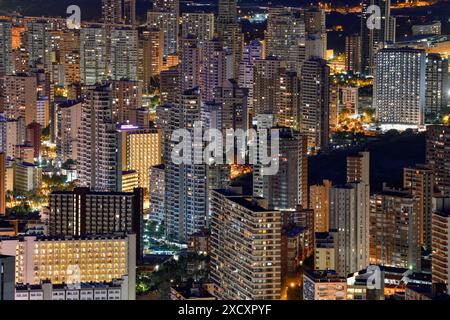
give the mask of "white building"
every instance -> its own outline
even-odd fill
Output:
[[[129,80],[137,80],[138,76],[138,31],[129,27],[115,27],[111,33],[111,49],[110,60],[111,78],[114,80],[119,80],[126,77]]]
[[[118,160],[117,156],[118,142],[118,137],[115,124],[112,121],[112,98],[111,87],[108,83],[104,85],[94,86],[89,87],[86,91],[86,98],[82,106],[82,116],[77,155],[78,153],[77,172],[80,186],[90,187],[94,191],[117,191],[118,167]]]
[[[404,125],[412,127],[416,127],[424,124],[426,65],[426,55],[424,50],[405,48],[392,48],[379,50],[375,60],[374,95],[373,100],[380,124],[391,125]]]
[[[155,28],[163,31],[164,36],[163,55],[166,59],[168,55],[176,54],[178,51],[178,28],[179,24],[177,12],[168,11],[164,12],[149,11],[147,14],[147,25],[151,28]]]
[[[123,278],[111,281],[112,282],[94,282],[80,283],[79,285],[53,284],[51,282],[45,281],[37,285],[26,284],[28,285],[18,284],[15,288],[15,300],[131,300],[128,291],[128,277],[124,276]]]
[[[330,223],[330,229],[336,229],[335,245],[337,257],[336,262],[336,270],[339,275],[344,276],[352,272],[355,272],[364,268],[369,264],[369,219],[370,211],[369,186],[363,182],[355,182],[344,185],[332,187],[330,191],[330,211],[329,215]]]
[[[75,285],[88,282],[108,282],[128,276],[127,291],[128,299],[135,300],[136,272],[136,235],[132,234],[126,235],[113,235],[69,237],[24,236],[20,237],[4,238],[0,239],[0,254],[15,256],[16,265],[15,276],[15,283],[37,285],[46,280],[50,281],[54,284],[70,284]],[[38,297],[30,295],[30,299]]]
[[[165,150],[165,183],[166,187],[165,196],[165,202],[166,210],[165,214],[166,228],[169,237],[174,238],[181,242],[187,242],[190,235],[199,231],[207,225],[207,201],[208,197],[207,174],[207,165],[203,163],[203,152],[200,160],[196,152],[191,152],[190,159],[190,164],[183,163],[177,164],[172,161],[171,153],[176,143],[172,141],[165,141],[166,145]],[[195,89],[185,91],[181,96],[181,101],[170,109],[170,119],[168,125],[170,134],[175,130],[182,128],[188,130],[192,135],[194,127],[194,123],[201,120],[201,101],[199,91]]]
[[[240,65],[238,81],[239,87],[248,89],[248,106],[251,111],[253,108],[253,102],[254,64],[256,60],[261,60],[263,57],[263,49],[261,44],[258,40],[254,40],[247,44],[243,49],[242,59]]]

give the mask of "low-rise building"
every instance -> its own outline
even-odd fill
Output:
[[[171,300],[217,300],[211,293],[213,289],[213,284],[185,284],[181,286],[171,287],[170,290],[170,296]]]
[[[315,232],[315,241],[314,264],[314,270],[335,270],[336,266],[336,252],[335,239],[336,231],[330,230],[330,232]]]
[[[15,300],[130,300],[128,289],[128,277],[124,277],[110,282],[90,282],[71,285],[63,284],[53,284],[49,281],[43,281],[41,284],[35,285],[26,284],[28,285],[18,284],[15,288]]]
[[[314,271],[305,271],[303,278],[304,282],[303,287],[303,296],[304,300],[346,300],[347,292],[347,283],[346,278],[340,276],[333,270],[316,270]]]

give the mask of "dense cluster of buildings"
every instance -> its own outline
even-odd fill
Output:
[[[335,84],[327,53],[326,12],[320,8],[269,7],[265,39],[244,39],[236,0],[219,0],[217,14],[202,11],[181,12],[179,0],[155,0],[144,21],[138,19],[135,0],[102,0],[102,21],[95,23],[82,21],[80,28],[69,28],[64,18],[11,16],[0,18],[0,300],[121,300],[136,299],[136,268],[144,259],[144,228],[147,220],[163,228],[167,241],[188,245],[188,251],[210,256],[209,283],[172,286],[171,299],[230,299],[257,300],[286,298],[286,287],[302,286],[304,300],[429,299],[448,298],[450,271],[450,125],[434,124],[448,111],[448,57],[419,46],[396,42],[396,18],[390,14],[390,0],[362,0],[361,33],[348,35],[345,40],[345,71],[349,74],[373,81],[373,107],[380,129],[426,129],[426,162],[403,170],[403,186],[384,186],[381,192],[371,193],[370,152],[363,151],[347,156],[345,184],[327,180],[317,185],[308,185],[308,156],[332,151],[332,138],[344,113],[356,118],[364,112],[357,86]],[[26,221],[27,232],[22,232],[23,218],[6,215],[25,199],[31,204],[36,195],[41,195],[33,208],[41,212],[36,222]],[[233,142],[233,146],[218,145],[213,156],[206,144],[212,128]],[[412,28],[415,37],[441,35],[441,24],[436,22]],[[267,138],[276,137],[276,154],[264,154],[260,132],[272,132]],[[380,6],[382,18],[379,27],[369,28],[371,17],[367,10],[370,5]],[[181,140],[195,137],[182,149],[183,163],[173,160]],[[239,149],[239,143],[256,147],[256,162],[248,162],[252,155]],[[64,175],[63,187],[51,189],[52,180]],[[261,160],[269,156],[278,169],[273,172]],[[233,161],[225,163],[211,161],[225,155]],[[431,267],[422,264],[431,253]],[[252,174],[247,181],[241,171]]]

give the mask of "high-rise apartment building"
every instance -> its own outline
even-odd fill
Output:
[[[434,191],[434,175],[432,170],[428,167],[424,165],[417,165],[413,167],[404,168],[403,173],[403,187],[410,190],[413,196],[419,197],[420,223],[420,245],[428,249],[431,249],[431,226],[432,204],[432,199]]]
[[[269,8],[268,17],[268,22],[266,35],[267,43],[267,55],[268,57],[272,56],[287,62],[288,70],[299,72],[305,57],[306,34],[305,27],[305,21],[300,10],[293,8],[279,7]]]
[[[76,188],[72,191],[54,192],[50,193],[49,204],[50,209],[49,218],[49,234],[55,236],[77,236],[101,234],[112,234],[117,232],[130,233],[136,233],[136,250],[138,260],[142,258],[143,254],[142,238],[143,230],[143,217],[144,211],[143,207],[144,195],[143,189],[137,188],[132,192],[127,193],[123,192],[113,193],[97,192],[93,192],[86,188]]]
[[[315,45],[319,48],[315,56],[322,57],[324,60],[326,56],[327,44],[326,16],[324,9],[316,7],[309,7],[304,11],[305,29],[306,33],[310,39],[313,38],[317,39],[318,44]],[[307,58],[311,57],[307,55]]]
[[[182,38],[185,38],[189,35],[194,35],[199,42],[201,47],[205,42],[213,39],[215,32],[215,19],[213,13],[199,13],[195,12],[191,13],[187,12],[182,14]]]
[[[357,154],[351,155],[347,157],[347,183],[354,182],[363,182],[368,185],[370,185],[370,152],[364,151]]]
[[[126,123],[130,121],[135,124],[132,120],[136,119],[136,115],[137,109],[141,108],[143,103],[142,100],[143,84],[141,81],[125,79],[111,81],[112,107],[113,113],[113,117],[114,121],[121,123]]]
[[[442,109],[447,107],[448,100],[449,78],[449,73],[448,60],[443,58],[440,54],[434,54],[428,53],[426,60],[426,77],[425,110],[426,115],[432,115],[435,117],[440,115]]]
[[[300,101],[300,81],[297,72],[288,70],[287,68],[281,68],[279,78],[278,91],[276,97],[276,113],[275,120],[278,125],[294,128],[298,128],[298,124]]]
[[[39,159],[41,155],[40,148],[41,150],[41,145],[42,127],[39,123],[35,122],[33,122],[26,127],[26,143],[30,145],[33,149],[33,155],[34,159]]]
[[[243,37],[241,27],[238,21],[237,0],[219,0],[218,16],[216,21],[217,25],[217,31],[218,37],[222,40],[223,46],[230,54],[232,58],[234,68],[233,69],[231,78],[237,79],[239,72],[239,65],[242,57]]]
[[[447,287],[447,293],[450,292],[449,284],[450,278],[450,257],[449,253],[450,245],[450,199],[447,195],[446,197],[438,197],[433,199],[432,228],[431,226],[432,234],[432,283],[444,283]]]
[[[28,162],[21,161],[14,164],[14,191],[21,192],[21,193],[34,192],[41,187],[42,177],[42,169],[36,165]]]
[[[202,98],[202,101],[212,101],[214,98],[214,92],[217,87],[222,87],[225,80],[227,80],[226,71],[226,55],[221,43],[218,39],[206,40],[201,47],[201,62],[199,75],[200,77],[200,90]],[[186,63],[185,59],[183,58],[182,64]]]
[[[384,186],[383,191],[372,196],[370,212],[370,262],[374,264],[378,264],[401,268],[406,268],[420,271],[421,267],[420,244],[420,217],[419,198],[411,194],[409,190],[393,189]]]
[[[5,215],[6,213],[6,156],[4,152],[0,152],[0,216]]]
[[[234,193],[230,190],[213,190],[211,201],[211,267],[211,277],[214,284],[214,294],[220,299],[245,300],[253,299],[258,300],[275,300],[281,298],[281,214],[277,211],[268,210],[263,199],[248,197]]]
[[[321,185],[313,185],[309,187],[310,192],[309,197],[309,208],[314,209],[314,226],[315,232],[328,232],[329,228],[329,211],[330,191],[332,186],[332,182],[328,180],[324,180]]]
[[[102,0],[102,21],[104,24],[108,24],[110,25],[115,24],[119,24],[123,22],[122,17],[123,4],[123,0]]]
[[[54,49],[57,63],[63,68],[63,81],[61,81],[66,88],[75,83],[79,83],[81,81],[80,60],[80,30],[60,30],[52,32],[52,40],[54,43]]]
[[[26,47],[28,51],[29,57],[29,61],[30,65],[37,63],[41,63],[47,71],[51,71],[52,61],[52,41],[51,32],[53,28],[53,24],[45,19],[39,19],[35,20],[33,19],[26,22],[27,33],[26,31],[27,38]]]
[[[167,235],[181,242],[187,242],[190,235],[204,228],[207,224],[207,203],[208,197],[207,174],[207,165],[203,163],[197,152],[191,150],[190,154],[184,154],[184,163],[175,163],[170,155],[176,145],[175,141],[165,141],[166,145],[164,158],[165,162],[165,181],[166,185],[165,198],[166,211],[165,215]],[[186,129],[192,134],[195,127],[201,119],[201,103],[200,94],[197,88],[183,92],[176,104],[170,110],[167,134],[171,134],[173,131],[181,128]],[[200,142],[192,142],[192,149],[194,145]]]
[[[330,86],[330,90],[329,117],[329,134],[331,135],[337,131],[339,123],[340,103],[340,86],[337,84],[331,83]]]
[[[306,135],[308,139],[308,149],[314,151],[321,149],[327,149],[329,140],[329,121],[330,85],[329,81],[330,69],[325,60],[318,58],[311,58],[304,63],[301,75],[300,84],[300,101],[299,124],[300,132]]]
[[[158,77],[163,67],[163,57],[164,35],[162,31],[158,29],[145,29],[139,36],[139,80],[143,81],[144,90],[150,90],[153,80]]]
[[[161,164],[161,158],[162,154],[161,149],[161,131],[154,129],[140,129],[134,126],[122,125],[119,129],[119,145],[118,152],[120,163],[119,165],[122,169],[122,171],[128,171],[132,170],[137,172],[138,176],[138,187],[148,190],[150,182],[149,177],[150,167]]]
[[[164,197],[165,193],[165,171],[164,165],[158,165],[150,168],[149,179],[149,219],[158,223],[162,224],[164,223],[165,207]]]
[[[450,126],[438,125],[427,126],[426,139],[426,159],[427,165],[434,171],[434,182],[436,190],[442,195],[449,195],[450,193]]]
[[[123,23],[127,25],[131,25],[131,26],[135,27],[137,23],[136,10],[136,0],[123,0],[123,6],[122,15]]]
[[[180,72],[181,88],[181,92],[195,88],[200,86],[200,79],[201,61],[202,57],[201,52],[201,48],[199,47],[198,40],[193,36],[191,35],[181,40],[181,51]]]
[[[424,119],[426,79],[426,55],[424,50],[408,48],[391,48],[378,50],[375,60],[374,95],[373,102],[381,124],[394,125],[420,126],[424,124]]]
[[[335,241],[337,250],[336,269],[338,274],[344,276],[352,272],[355,272],[368,266],[369,262],[369,206],[370,202],[368,185],[363,182],[353,182],[345,185],[333,186],[330,191],[330,195],[329,228],[337,230]]]
[[[273,175],[268,175],[263,177],[264,183],[263,197],[268,201],[268,208],[278,210],[295,210],[298,205],[302,205],[303,209],[308,207],[308,187],[307,183],[308,177],[307,152],[306,137],[290,128],[284,127],[275,127],[279,132],[279,169],[277,173]]]
[[[283,66],[283,62],[275,58],[270,58],[263,60],[255,60],[254,65],[253,100],[253,111],[255,115],[262,114],[276,114],[276,103],[280,80],[279,81],[280,74],[280,70]]]
[[[13,73],[14,69],[13,61],[12,32],[13,26],[11,21],[7,20],[0,19],[0,75],[9,75]]]
[[[138,80],[138,31],[130,27],[116,27],[111,30],[110,39],[110,71],[111,79],[116,80],[120,80],[124,78],[131,80]]]
[[[118,147],[116,126],[113,121],[111,84],[103,84],[105,85],[90,86],[85,89],[85,97],[82,107],[82,120],[80,130],[78,148],[77,174],[79,186],[88,187],[95,191],[117,191],[118,168],[117,145]]]
[[[93,85],[106,79],[108,74],[107,63],[108,59],[107,50],[107,40],[106,29],[101,25],[91,25],[82,28],[80,32],[80,64],[81,82],[87,85]]]
[[[160,81],[161,105],[168,103],[175,103],[177,100],[180,93],[181,82],[181,78],[179,70],[179,65],[163,71],[160,74]]]
[[[235,80],[230,79],[224,81],[219,87],[215,88],[214,97],[214,102],[220,106],[220,118],[219,122],[221,127],[217,129],[222,129],[225,134],[227,129],[232,129],[236,130],[241,129],[245,131],[249,128],[248,92],[247,89],[240,87]]]
[[[147,14],[147,23],[148,27],[155,29],[162,30],[164,39],[163,51],[163,55],[166,60],[169,55],[177,54],[178,50],[178,31],[179,27],[178,14],[172,11],[149,11]]]
[[[375,65],[375,58],[377,51],[383,47],[388,42],[395,42],[395,18],[391,17],[390,10],[391,0],[363,0],[362,3],[361,28],[360,32],[361,38],[361,73],[372,76]],[[372,16],[377,13],[378,8],[380,16]]]
[[[5,115],[8,118],[17,119],[22,116],[25,120],[25,126],[36,120],[37,114],[37,84],[36,77],[28,74],[17,74],[15,75],[10,75],[5,77],[4,85]]]
[[[111,281],[128,275],[128,290],[130,299],[135,299],[136,273],[136,235],[95,235],[79,237],[63,237],[26,236],[11,238],[1,238],[0,243],[0,254],[14,256],[16,261],[15,276],[15,284],[38,284],[42,281],[49,280],[54,284],[71,283],[77,282],[78,274],[80,282],[91,282]]]
[[[345,40],[345,64],[346,70],[355,73],[359,73],[361,70],[361,36],[356,34],[348,35]]]
[[[249,110],[252,111],[253,109],[253,96],[255,60],[263,60],[263,49],[260,41],[256,40],[252,40],[248,45],[244,46],[243,50],[242,59],[240,65],[239,75],[238,80],[239,87],[248,89],[248,102]]]
[[[56,104],[56,135],[57,155],[59,160],[64,162],[70,159],[77,161],[78,157],[78,146],[81,123],[82,107],[82,103],[78,101],[68,101],[65,103]]]

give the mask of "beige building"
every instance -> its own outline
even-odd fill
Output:
[[[422,165],[417,165],[414,167],[404,168],[403,175],[403,187],[409,189],[413,195],[419,198],[420,222],[420,242],[421,246],[425,246],[427,248],[431,248],[431,226],[432,204],[432,198],[434,190],[434,176],[433,172],[429,167]]]
[[[347,182],[351,183],[352,182],[363,182],[368,185],[370,185],[370,156],[369,152],[365,151],[366,152],[359,152],[358,154],[349,156],[347,158]]]
[[[323,271],[308,271],[304,273],[303,278],[303,296],[304,300],[346,300],[347,292],[347,282],[346,277],[341,277],[337,275],[335,271],[329,270]]]
[[[6,76],[4,84],[5,86],[4,92],[5,102],[5,113],[7,118],[12,118],[16,119],[21,116],[25,118],[25,126],[26,126],[36,120],[37,106],[37,81],[35,76],[24,74],[18,74]]]
[[[143,81],[144,90],[148,91],[151,83],[151,79],[159,75],[162,70],[163,66],[163,54],[164,36],[163,31],[156,29],[149,29],[144,31],[140,34],[139,43],[139,53],[140,57],[139,72],[139,79]]]
[[[116,236],[56,237],[42,237],[30,236],[0,239],[0,254],[16,256],[15,282],[25,284],[38,284],[44,280],[49,280],[55,284],[85,282],[95,282],[110,281],[121,278],[126,275],[129,280],[128,287],[129,299],[135,299],[136,260],[136,235],[122,236]]]
[[[328,180],[324,180],[322,185],[314,185],[310,186],[309,207],[314,210],[314,224],[315,232],[328,232],[329,228],[329,195],[332,184],[332,182]]]
[[[131,171],[122,171],[121,174],[121,178],[120,183],[121,187],[119,189],[120,192],[132,192],[134,189],[139,187],[139,176],[137,172],[133,170],[129,170]]]
[[[344,110],[346,110],[352,115],[358,114],[358,100],[359,96],[358,91],[358,87],[348,86],[346,87],[341,87],[342,97],[342,106]]]
[[[21,192],[29,192],[40,188],[42,179],[42,169],[35,165],[27,162],[17,162],[14,167],[14,190]]]
[[[117,80],[111,82],[112,92],[112,103],[113,119],[120,123],[124,123],[136,117],[132,114],[138,109],[142,107],[142,96],[143,86],[142,82],[138,81],[126,80]]]
[[[433,198],[432,231],[432,283],[444,283],[447,287],[447,293],[450,293],[449,287],[450,271],[450,257],[449,253],[450,247],[450,197],[441,197],[437,198]]]
[[[315,241],[314,264],[314,270],[336,270],[336,259],[338,254],[335,242],[336,232],[335,230],[331,232],[315,232]]]
[[[272,211],[267,209],[264,199],[258,198],[246,197],[235,193],[231,190],[213,190],[211,200],[211,278],[214,283],[214,295],[220,299],[243,300],[275,300],[281,298],[281,215],[279,211]]]
[[[330,229],[336,229],[337,233],[335,239],[336,248],[338,253],[336,261],[336,270],[339,275],[344,276],[352,272],[355,272],[364,268],[369,264],[369,205],[370,199],[368,187],[364,182],[355,182],[332,187],[330,193],[330,211],[329,215],[330,225]]]
[[[159,130],[151,129],[142,129],[132,126],[122,126],[119,132],[119,152],[121,160],[121,166],[123,171],[127,171],[134,170],[138,175],[138,186],[148,190],[150,184],[149,179],[150,168],[161,163],[161,134]]]
[[[370,203],[370,263],[420,271],[421,262],[420,247],[420,220],[419,199],[407,190],[388,188],[384,186],[383,191],[372,196]]]

